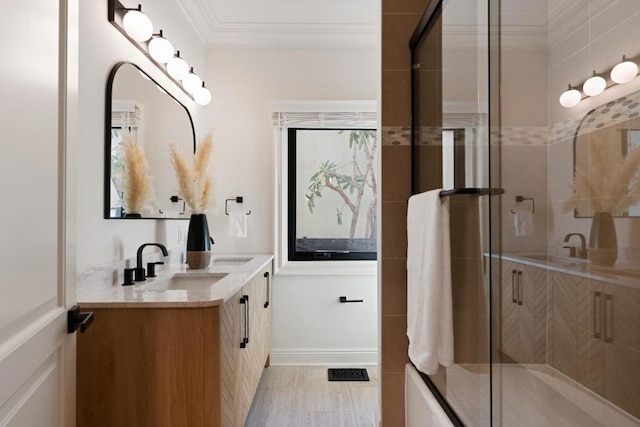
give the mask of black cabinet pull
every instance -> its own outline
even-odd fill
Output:
[[[517,270],[512,270],[512,278],[511,276],[512,282],[512,303],[517,303],[515,288],[516,286],[516,278]]]
[[[247,345],[249,342],[249,334],[250,328],[249,324],[250,320],[249,321],[250,314],[249,297],[248,295],[244,295],[244,296],[246,303],[246,322],[245,327],[246,325],[245,334],[245,339],[244,341]]]
[[[269,272],[264,272],[264,277],[266,281],[266,299],[264,303],[264,308],[268,308],[270,303],[270,277]]]
[[[80,332],[83,333],[85,332],[94,319],[94,312],[80,312],[80,308],[77,304],[68,311],[68,333],[74,333],[80,325]]]
[[[339,302],[342,303],[361,303],[365,301],[363,299],[355,300],[348,300],[346,296],[340,296],[339,298]]]
[[[613,332],[612,328],[613,324],[612,312],[613,296],[610,294],[604,294],[603,315],[603,340],[605,343],[609,343],[613,342]]]
[[[245,299],[245,295],[240,298],[240,305],[241,303],[243,305],[242,309],[243,321],[243,337],[240,344],[240,348],[244,348],[246,347],[247,339],[247,304]]]
[[[593,296],[593,327],[594,335],[593,333],[594,338],[600,339],[602,335],[602,313],[601,306],[602,298],[602,293],[598,291],[594,291]]]
[[[518,305],[522,305],[523,304],[522,295],[522,278],[523,274],[522,271],[518,271]]]

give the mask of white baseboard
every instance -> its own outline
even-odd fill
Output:
[[[270,365],[277,366],[284,366],[301,365],[306,366],[319,365],[374,366],[378,364],[378,350],[374,348],[332,349],[334,348],[277,348],[270,351]]]

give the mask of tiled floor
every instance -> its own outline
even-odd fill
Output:
[[[370,382],[329,382],[327,378],[327,367],[291,367],[273,366],[265,369],[255,396],[253,405],[246,421],[245,427],[315,427],[373,427],[377,426],[378,410],[377,382],[378,382],[377,368],[367,368]]]

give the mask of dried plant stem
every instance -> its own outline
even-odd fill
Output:
[[[126,213],[142,213],[149,206],[155,202],[155,197],[153,188],[148,171],[149,168],[143,151],[135,142],[132,135],[128,132],[123,135],[123,140],[121,143],[124,171],[123,192],[123,206]]]
[[[212,186],[212,181],[208,172],[208,168],[213,147],[213,141],[211,135],[207,134],[202,140],[197,149],[196,153],[192,156],[186,153],[175,144],[171,144],[169,148],[171,161],[174,167],[179,191],[180,195],[191,209],[193,213],[204,213],[208,207],[210,194]]]

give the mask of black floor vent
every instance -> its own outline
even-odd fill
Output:
[[[329,368],[328,371],[328,381],[370,381],[366,369],[358,368]]]

